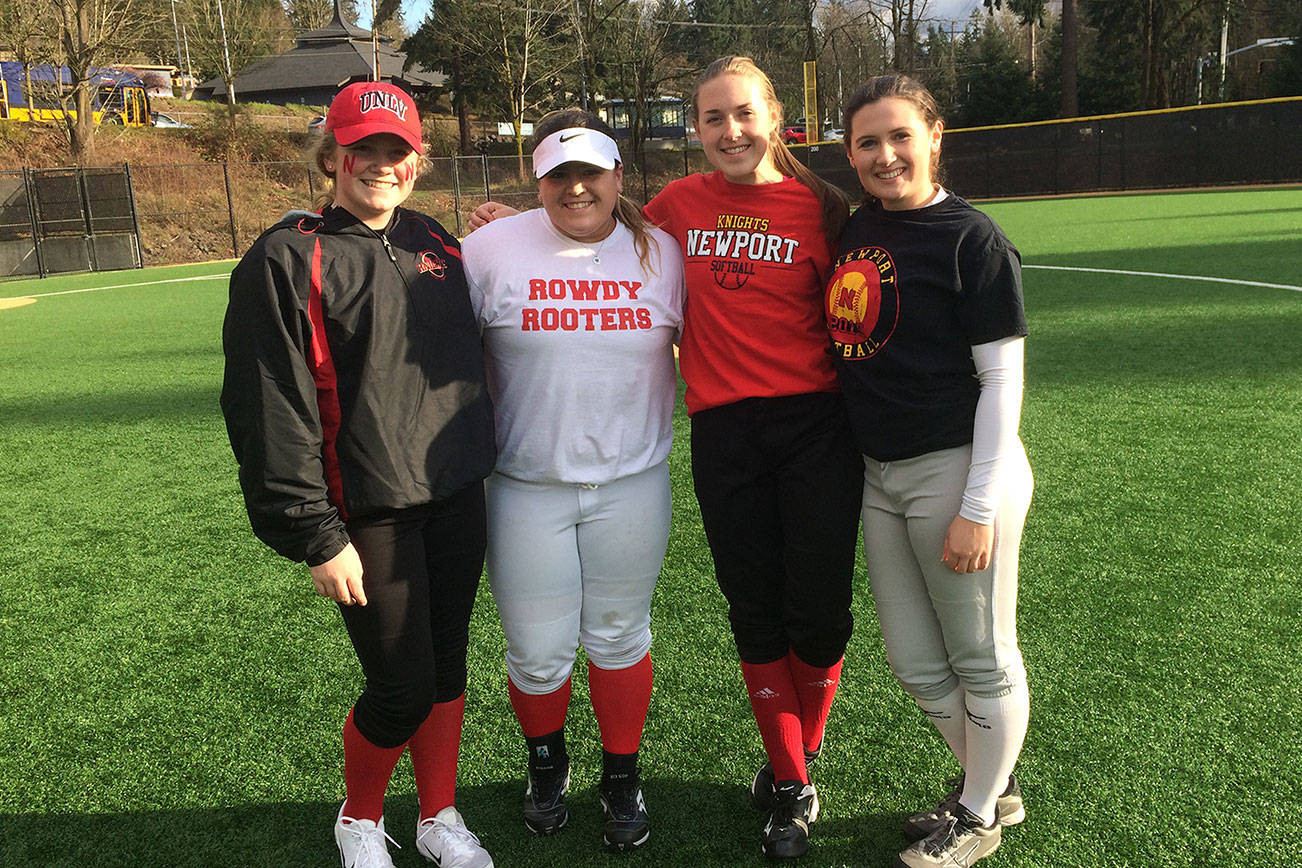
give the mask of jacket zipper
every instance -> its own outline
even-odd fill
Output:
[[[375,232],[382,242],[388,257],[395,267],[406,288],[410,291],[411,287],[401,267],[398,262],[385,232]]]

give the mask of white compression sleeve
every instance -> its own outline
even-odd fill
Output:
[[[959,514],[971,521],[981,524],[992,524],[1000,501],[1000,462],[1019,447],[1018,435],[1023,389],[1024,337],[1013,337],[973,346],[972,353],[980,388],[975,417],[971,464]]]

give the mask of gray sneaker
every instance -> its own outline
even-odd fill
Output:
[[[960,805],[927,837],[913,843],[897,856],[895,864],[899,868],[967,868],[997,849],[1001,841],[1002,826],[997,821],[988,826],[982,826],[980,819]]]
[[[935,808],[915,813],[907,818],[904,827],[904,835],[911,841],[922,840],[944,825],[947,819],[951,817],[959,803],[964,784],[964,775],[946,780],[946,786],[952,788]],[[1019,784],[1014,776],[1010,776],[1007,790],[997,798],[997,824],[1002,827],[1017,825],[1025,819],[1025,809]]]

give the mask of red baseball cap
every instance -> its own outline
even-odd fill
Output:
[[[391,133],[399,136],[418,152],[422,151],[422,130],[418,112],[412,97],[405,91],[393,84],[381,82],[359,82],[347,86],[334,98],[327,113],[325,129],[334,133],[337,142],[346,147],[367,136],[382,133]]]

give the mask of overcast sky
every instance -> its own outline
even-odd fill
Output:
[[[926,8],[925,14],[928,18],[966,20],[974,9],[979,9],[983,7],[982,0],[930,0]]]

